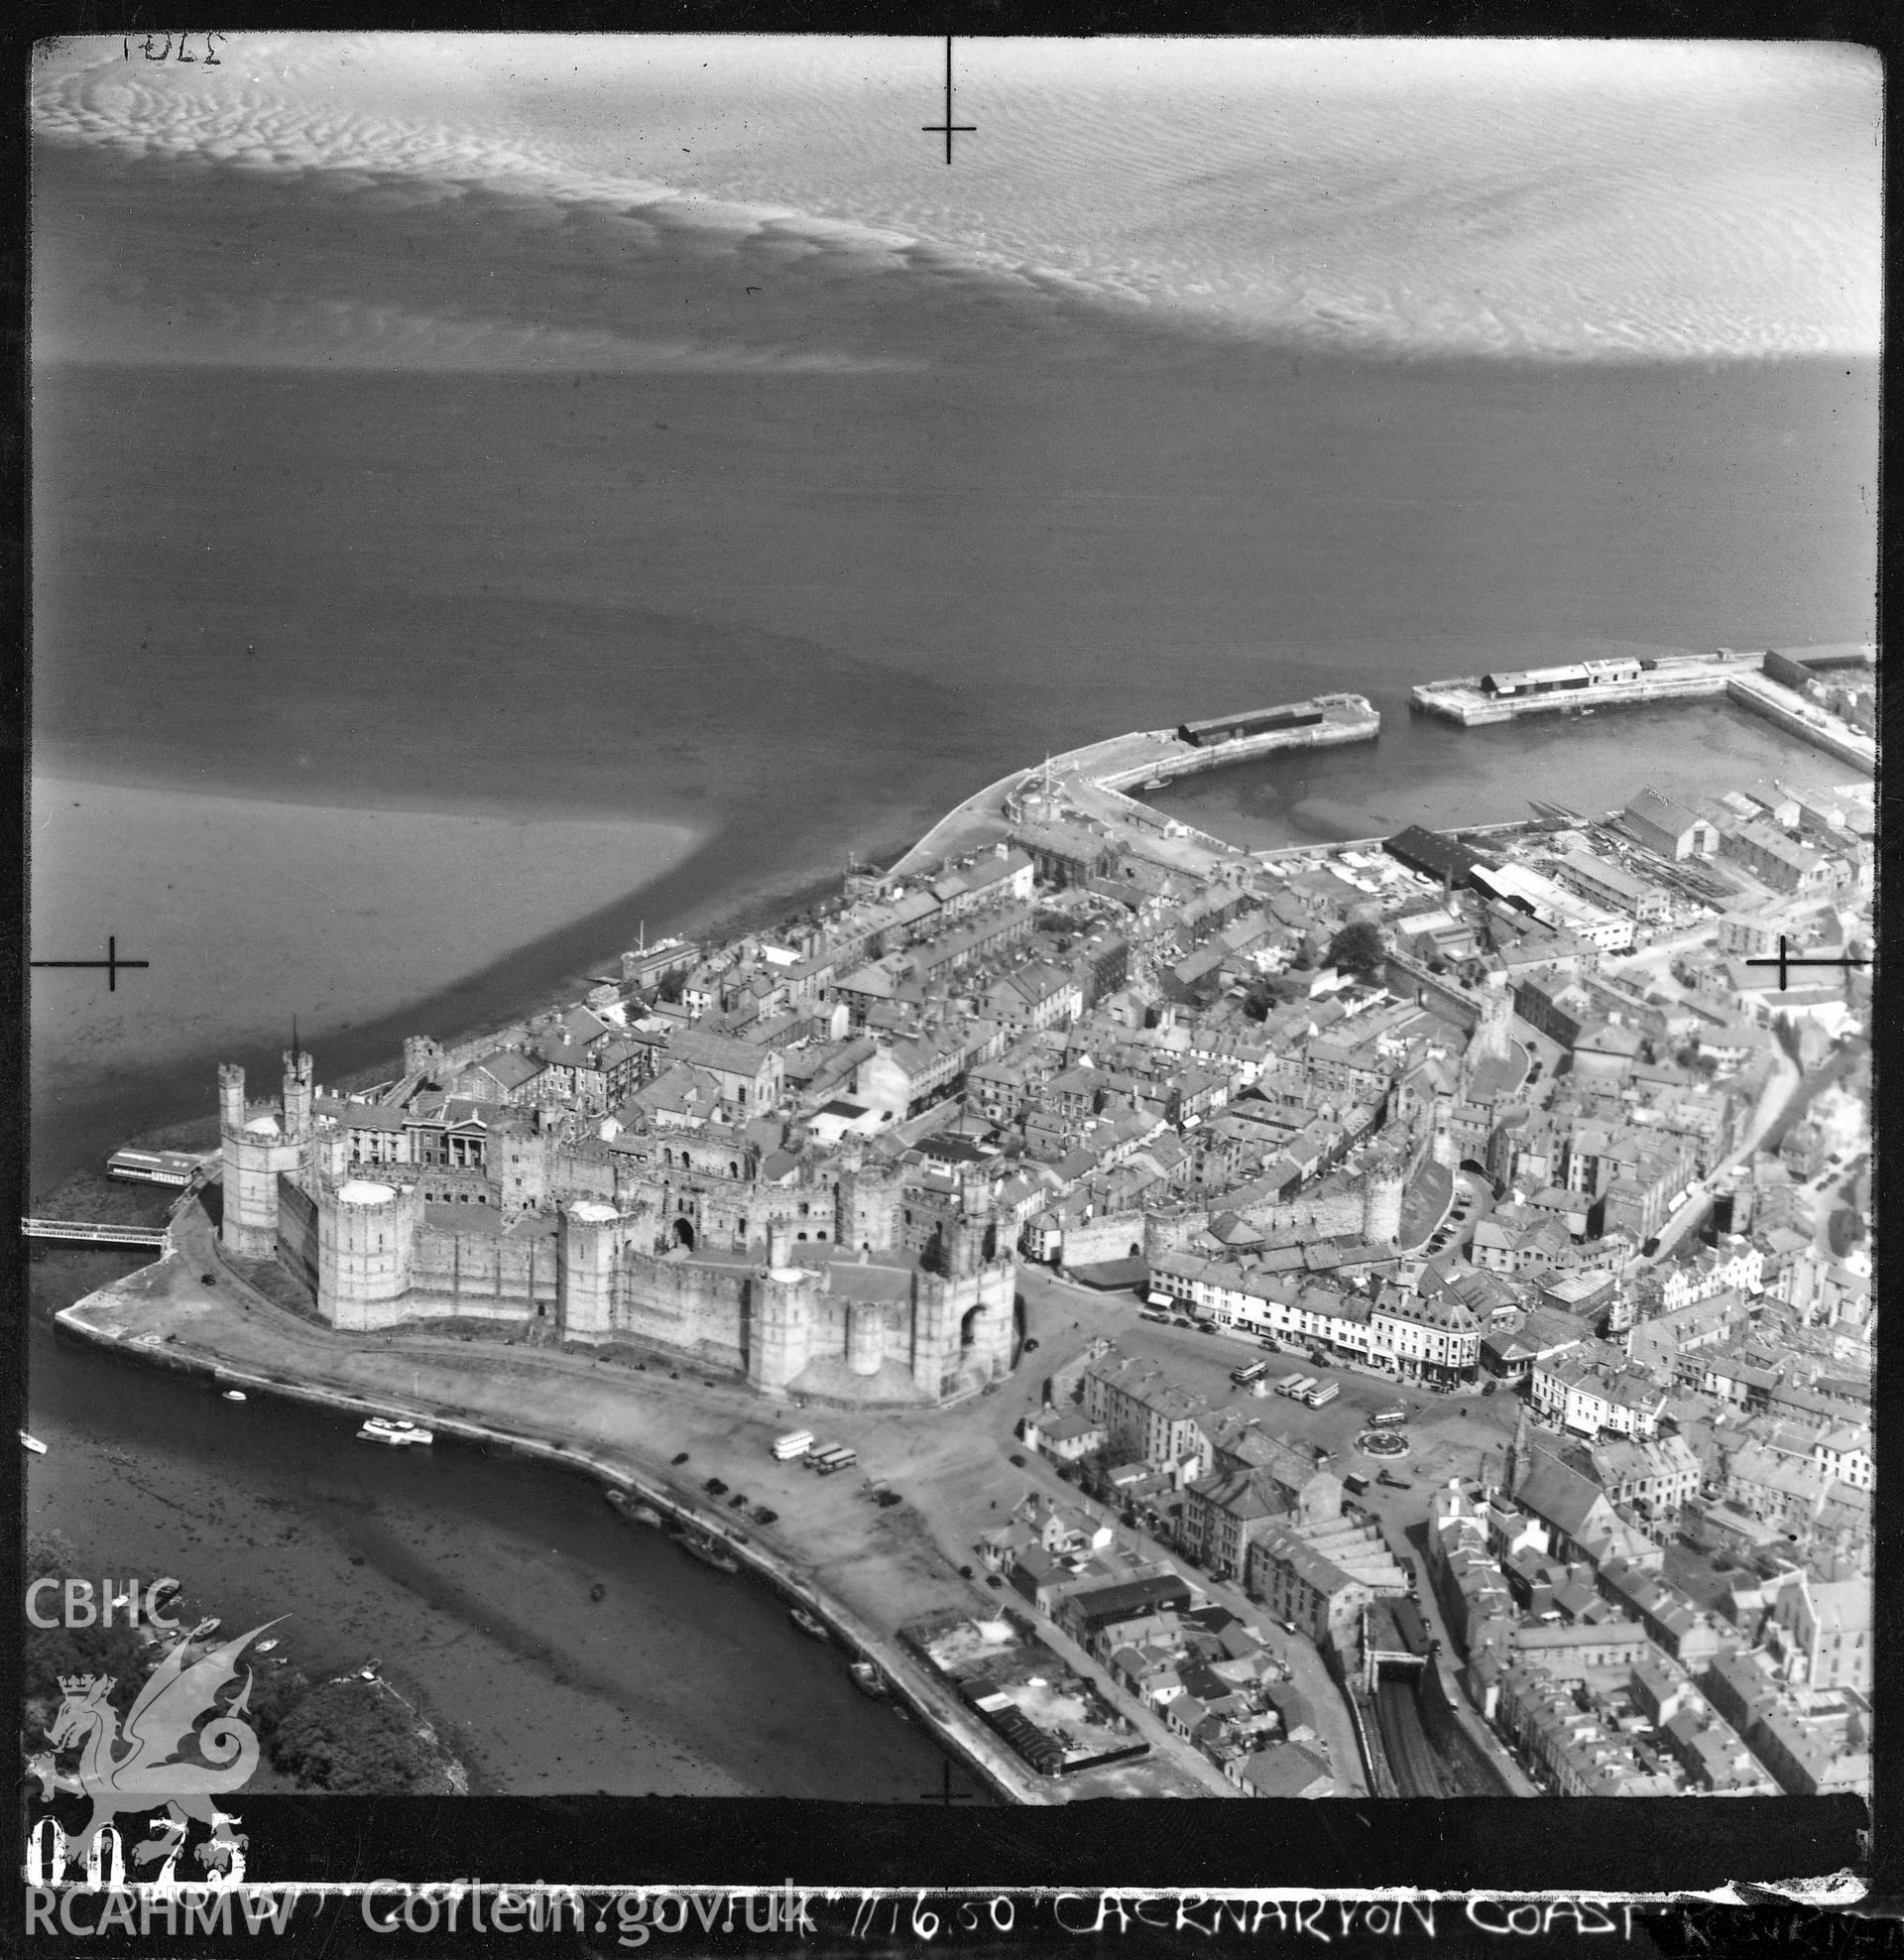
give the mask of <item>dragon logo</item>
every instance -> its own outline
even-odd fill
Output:
[[[111,1677],[86,1675],[60,1678],[63,1699],[46,1735],[56,1753],[76,1745],[82,1752],[76,1776],[58,1772],[52,1754],[36,1756],[30,1767],[41,1782],[43,1803],[52,1803],[59,1789],[91,1797],[91,1814],[81,1834],[66,1847],[69,1860],[81,1865],[101,1829],[119,1813],[165,1809],[168,1815],[152,1824],[152,1838],[131,1854],[138,1865],[174,1857],[184,1842],[189,1819],[204,1823],[212,1835],[194,1854],[202,1865],[225,1867],[247,1839],[231,1830],[241,1819],[218,1810],[212,1798],[242,1786],[257,1769],[260,1742],[247,1720],[252,1675],[234,1699],[221,1709],[216,1697],[240,1672],[238,1655],[273,1620],[186,1662],[199,1638],[215,1623],[202,1622],[168,1654],[139,1691],[122,1731],[109,1697],[116,1683]]]

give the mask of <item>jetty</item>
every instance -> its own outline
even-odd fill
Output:
[[[1486,726],[1540,713],[1577,713],[1606,706],[1726,697],[1839,759],[1870,772],[1876,768],[1876,742],[1840,717],[1815,703],[1798,690],[1814,673],[1800,661],[1769,651],[1745,652],[1723,648],[1707,653],[1689,652],[1591,660],[1543,668],[1498,671],[1424,683],[1410,690],[1415,707],[1465,727]],[[1816,666],[1830,668],[1875,665],[1874,647],[1834,654]]]
[[[1116,830],[1142,829],[1149,855],[1179,856],[1186,871],[1206,871],[1209,851],[1234,857],[1235,847],[1155,811],[1130,792],[1159,790],[1174,781],[1287,751],[1371,741],[1379,734],[1380,715],[1363,694],[1334,693],[1162,729],[1130,732],[1065,752],[1001,778],[953,807],[890,870],[889,878],[915,876],[1036,825],[1026,806],[1063,804]]]

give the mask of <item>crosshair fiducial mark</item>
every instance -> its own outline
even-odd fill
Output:
[[[951,1775],[949,1763],[942,1763],[941,1786],[939,1790],[920,1793],[920,1800],[946,1805],[963,1800],[971,1800],[971,1792],[955,1791],[951,1788]]]
[[[76,968],[103,969],[107,971],[109,991],[116,991],[116,975],[119,970],[149,967],[150,961],[143,959],[122,958],[116,954],[116,936],[108,936],[108,956],[102,960],[32,960],[29,965],[36,968]]]
[[[1764,956],[1746,959],[1742,963],[1748,965],[1778,966],[1779,972],[1779,988],[1782,993],[1788,986],[1788,968],[1804,966],[1830,966],[1847,969],[1868,965],[1870,961],[1845,955],[1806,957],[1790,952],[1785,935],[1781,933],[1778,941],[1779,949],[1776,956]]]
[[[953,161],[953,137],[955,133],[976,133],[976,125],[956,125],[951,122],[953,89],[952,35],[946,37],[945,60],[945,119],[941,124],[921,126],[924,133],[943,133],[945,137],[945,160],[949,167]]]

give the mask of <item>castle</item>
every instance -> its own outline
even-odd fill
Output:
[[[455,1071],[434,1042],[407,1042],[405,1075],[368,1100],[327,1097],[315,1089],[310,1055],[287,1051],[281,1101],[247,1105],[243,1069],[221,1066],[222,1246],[238,1258],[275,1260],[303,1286],[323,1322],[358,1332],[428,1320],[483,1321],[569,1344],[623,1345],[742,1379],[763,1395],[933,1406],[1005,1375],[1012,1364],[1016,1270],[1007,1236],[983,1207],[952,1211],[919,1246],[895,1153],[856,1139],[833,1146],[734,1107],[725,1126],[601,1137],[568,1113],[457,1097]]]

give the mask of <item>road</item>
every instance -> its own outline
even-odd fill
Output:
[[[1775,1055],[1751,1116],[1737,1146],[1714,1171],[1691,1186],[1691,1196],[1661,1228],[1653,1254],[1635,1259],[1628,1271],[1636,1271],[1667,1262],[1686,1237],[1710,1211],[1712,1186],[1720,1174],[1748,1159],[1800,1089],[1803,1078],[1796,1064],[1780,1048]]]

